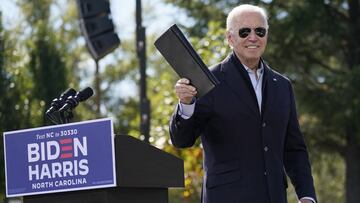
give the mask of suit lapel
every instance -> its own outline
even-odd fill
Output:
[[[273,105],[273,103],[277,96],[278,80],[277,76],[274,73],[269,67],[267,64],[262,61],[262,62],[264,66],[263,91],[262,112],[263,120],[267,120],[267,116],[268,117]]]
[[[260,114],[259,109],[257,105],[257,102],[256,97],[250,83],[246,81],[246,79],[250,80],[249,76],[240,72],[242,70],[238,70],[238,68],[243,68],[245,72],[246,70],[242,67],[236,67],[235,63],[233,61],[232,57],[236,57],[232,55],[231,55],[222,63],[221,72],[223,73],[224,81],[230,88],[233,92],[235,92],[241,102],[245,104],[253,111],[253,115],[257,117],[258,118],[260,118]]]

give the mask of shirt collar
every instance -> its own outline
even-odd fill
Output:
[[[256,70],[258,74],[259,74],[263,73],[264,69],[263,63],[261,61],[259,62],[260,64],[260,68],[259,68]],[[242,64],[245,69],[248,73],[253,73],[255,72],[244,64]]]

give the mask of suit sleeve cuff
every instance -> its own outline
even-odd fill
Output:
[[[178,111],[178,115],[179,115],[184,119],[188,119],[193,115],[195,107],[195,102],[191,103],[193,104],[186,105],[188,104],[184,104],[180,102],[179,101],[178,108],[179,106]]]
[[[302,200],[304,199],[305,201],[305,199],[310,200],[314,203],[316,203],[315,199],[310,197],[303,197],[299,199]]]

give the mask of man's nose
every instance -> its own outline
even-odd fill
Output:
[[[255,31],[252,30],[249,35],[248,38],[248,40],[253,41],[257,41],[258,39],[256,33],[255,35]]]

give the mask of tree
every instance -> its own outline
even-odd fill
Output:
[[[42,125],[46,124],[45,111],[50,105],[53,98],[57,97],[60,93],[66,89],[67,80],[66,77],[66,69],[64,61],[62,59],[62,54],[57,46],[57,43],[53,28],[51,27],[50,16],[50,7],[53,2],[49,0],[35,1],[30,1],[24,0],[18,2],[29,25],[31,31],[27,45],[30,59],[29,62],[29,67],[34,81],[34,85],[32,90],[33,96],[31,102],[34,102],[34,107],[38,109],[38,103],[42,106],[41,111],[36,111],[35,113],[38,119],[38,123]]]
[[[77,68],[82,51],[82,46],[76,41],[80,35],[76,18],[77,11],[74,3],[67,5],[67,9],[64,9],[64,5],[57,5],[51,1],[22,1],[18,0],[17,5],[22,9],[19,15],[24,17],[27,20],[16,22],[14,28],[7,30],[2,27],[2,23],[0,20],[0,129],[1,136],[4,131],[15,130],[45,125],[44,112],[49,106],[52,99],[56,97],[67,88],[67,85],[74,87],[78,85],[78,78],[67,79],[69,71],[72,76],[78,76]],[[4,170],[4,164],[0,164],[0,201],[4,196],[5,183]],[[58,18],[52,18],[49,12],[50,7],[59,6],[65,12],[60,12]],[[94,114],[84,107],[79,115],[90,117]],[[4,163],[3,157],[1,149],[0,162]],[[4,145],[1,137],[0,146]],[[55,23],[50,19],[57,19]]]
[[[360,85],[358,78],[360,70],[360,40],[359,35],[354,33],[360,30],[359,1],[315,1],[311,3],[307,2],[290,3],[280,2],[272,4],[271,12],[278,17],[273,20],[274,28],[270,28],[274,31],[272,39],[273,52],[269,53],[273,64],[280,64],[275,66],[284,67],[284,71],[294,82],[299,102],[305,135],[311,144],[310,148],[321,148],[321,152],[338,154],[344,158],[346,166],[346,176],[345,180],[346,192],[346,203],[360,202],[360,165],[355,160],[360,154],[359,103],[360,93],[356,90]],[[286,28],[291,32],[286,36],[280,29],[284,30]]]
[[[23,57],[22,53],[16,48],[16,38],[17,28],[11,31],[5,29],[2,25],[2,16],[0,12],[0,96],[0,145],[3,146],[2,132],[22,128],[27,122],[27,117],[29,109],[28,102],[25,91],[23,94],[21,90],[26,89],[29,80],[21,74],[24,72],[25,68],[22,63],[19,62]],[[5,167],[2,163],[0,166],[0,200],[4,199],[5,189]],[[3,147],[1,147],[0,154],[0,162],[4,163]]]

